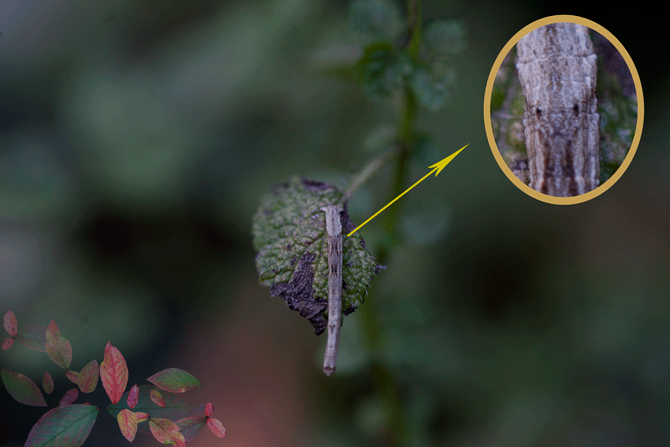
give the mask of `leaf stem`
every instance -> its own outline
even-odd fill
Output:
[[[373,175],[381,168],[401,153],[401,147],[395,144],[394,146],[383,152],[371,160],[359,173],[354,176],[344,194],[338,202],[338,205],[342,205],[349,200],[358,189]]]

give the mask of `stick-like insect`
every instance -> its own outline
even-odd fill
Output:
[[[338,352],[341,321],[342,294],[342,227],[340,217],[341,207],[334,205],[329,205],[320,209],[325,212],[327,240],[328,238],[328,264],[329,268],[328,285],[328,324],[327,328],[328,334],[327,343],[324,358],[323,370],[325,374],[330,376],[335,370]]]
[[[517,68],[525,99],[524,128],[530,172],[530,187],[542,193],[560,197],[581,195],[599,186],[599,118],[595,93],[596,83],[596,57],[586,26],[570,23],[554,23],[540,27],[522,38],[517,45],[518,55]]]

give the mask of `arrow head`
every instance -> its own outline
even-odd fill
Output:
[[[450,162],[464,149],[470,144],[468,142],[468,144],[459,150],[445,158],[439,162],[429,166],[429,169],[436,169],[435,177],[436,176],[447,166],[447,164]]]

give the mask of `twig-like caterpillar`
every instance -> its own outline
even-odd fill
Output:
[[[524,128],[530,174],[530,187],[544,194],[560,197],[581,195],[596,188],[599,184],[599,118],[595,93],[596,83],[596,57],[586,26],[571,23],[554,23],[538,28],[522,38],[517,44],[518,58],[516,66],[525,99]]]
[[[328,335],[324,359],[323,369],[325,374],[329,376],[335,371],[339,345],[339,340],[341,321],[342,297],[342,227],[340,217],[340,213],[343,208],[333,205],[329,205],[320,209],[325,212],[328,247],[328,323],[327,327]]]

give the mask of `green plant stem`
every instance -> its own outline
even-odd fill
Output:
[[[414,62],[416,62],[418,58],[420,49],[421,37],[422,14],[421,7],[421,0],[407,0],[408,18],[409,26],[411,37],[407,48]]]
[[[371,370],[374,386],[385,401],[389,412],[389,427],[388,440],[390,444],[400,447],[407,445],[408,439],[407,420],[398,385],[393,373],[384,360],[382,332],[383,328],[378,319],[378,312],[374,309],[375,299],[368,299],[366,305],[362,307],[366,338],[373,357]],[[404,87],[401,110],[398,126],[398,134],[400,145],[392,190],[389,197],[389,201],[394,199],[404,191],[407,179],[409,157],[413,149],[414,126],[417,104],[416,100],[409,87]],[[412,36],[407,50],[415,61],[418,57],[421,37],[421,7],[420,0],[408,0],[408,8],[409,22]],[[378,252],[378,262],[382,265],[386,264],[390,256],[390,251],[395,244],[399,209],[399,204],[394,204],[388,211],[385,228],[388,243],[383,243]]]

